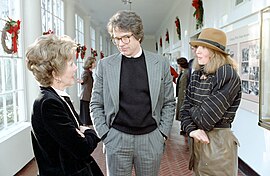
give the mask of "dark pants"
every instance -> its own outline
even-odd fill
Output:
[[[90,115],[90,109],[89,107],[90,101],[88,101],[80,100],[80,118],[81,122],[85,125],[92,125],[92,123]]]

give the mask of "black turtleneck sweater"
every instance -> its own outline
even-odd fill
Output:
[[[112,126],[120,131],[130,134],[134,134],[136,135],[149,133],[157,128],[156,122],[152,116],[151,102],[147,72],[144,53],[140,57],[136,58],[129,58],[122,56],[120,83],[119,109],[119,110],[113,123]]]

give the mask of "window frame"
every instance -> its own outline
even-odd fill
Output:
[[[42,30],[43,32],[47,32],[50,30],[52,30],[55,34],[60,36],[64,35],[64,4],[63,0],[41,0],[41,10],[42,26]]]
[[[75,14],[75,39],[77,43],[77,44],[84,45],[85,45],[84,36],[84,19],[77,14]],[[77,73],[77,78],[81,79],[80,78],[84,70],[83,67],[83,58],[81,58],[80,53],[78,57],[76,60],[77,68],[78,66]],[[81,84],[77,84],[77,93],[78,97],[80,96],[81,88]],[[86,55],[85,57],[87,57]]]
[[[268,70],[270,69],[270,65],[268,64],[267,64],[269,57],[270,46],[270,42],[269,37],[270,37],[269,33],[270,27],[269,28],[270,22],[270,6],[267,7],[261,10],[260,15],[260,25],[261,23],[260,30],[260,59],[261,57],[260,64],[261,71],[260,74],[260,85],[259,91],[260,89],[259,96],[259,120],[258,125],[268,130],[270,130],[270,110],[269,106],[270,102],[270,91],[268,91],[270,87],[270,83],[268,73],[269,75]]]
[[[26,105],[24,76],[24,72],[25,64],[24,59],[22,55],[23,51],[22,33],[18,33],[18,52],[13,54],[6,54],[1,46],[0,51],[0,111],[0,139],[8,134],[12,131],[18,129],[21,123],[27,121],[26,110]],[[15,21],[20,20],[22,8],[20,0],[6,0],[7,4],[2,4],[2,0],[0,3],[1,9],[1,19],[5,19],[8,20],[8,17]],[[8,37],[6,41],[7,46],[11,46],[11,35],[7,33]],[[4,26],[5,22],[0,24],[1,30]]]

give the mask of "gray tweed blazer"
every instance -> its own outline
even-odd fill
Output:
[[[117,115],[119,108],[119,95],[120,75],[122,55],[119,53],[117,53],[99,61],[96,68],[95,78],[90,105],[91,117],[96,131],[99,137],[101,137],[109,131],[109,129],[113,122],[116,115]],[[142,51],[144,52],[148,76],[150,93],[152,110],[152,116],[156,121],[158,127],[162,134],[168,136],[172,125],[175,112],[175,102],[173,86],[172,77],[170,73],[169,63],[167,59],[160,55],[146,51]]]

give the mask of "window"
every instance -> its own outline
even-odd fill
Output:
[[[103,46],[103,38],[101,34],[100,36],[100,43],[98,44],[100,44],[99,48],[100,50],[100,54],[99,52],[100,60],[102,56],[101,55],[102,52],[104,55]]]
[[[81,46],[85,45],[84,42],[84,22],[83,20],[79,15],[75,14],[75,34],[76,42]],[[78,69],[77,70],[77,77],[80,78],[81,73],[82,75],[83,69],[83,57],[82,59],[79,53],[77,60],[77,65]],[[78,96],[80,95],[81,85],[82,84],[77,84]],[[87,57],[86,55],[85,57]]]
[[[103,49],[103,38],[101,34],[100,36],[100,51],[104,50]]]
[[[269,109],[270,103],[270,87],[269,74],[268,70],[270,70],[269,58],[270,48],[270,39],[269,41],[270,35],[269,33],[270,29],[270,7],[266,8],[261,11],[261,33],[260,40],[261,46],[260,50],[262,51],[261,54],[261,59],[260,68],[261,66],[260,82],[259,109],[259,125],[269,130],[270,130],[270,107]]]
[[[47,32],[48,30],[52,30],[55,34],[60,36],[64,34],[64,8],[63,1],[61,0],[41,0],[41,7],[42,25],[42,30],[43,32]]]
[[[21,34],[19,34],[18,41],[18,53],[14,54],[9,54],[5,53],[1,45],[0,46],[0,137],[5,134],[1,133],[6,129],[11,129],[11,127],[16,127],[16,124],[26,121],[25,114],[25,99],[24,95],[25,91],[24,88],[23,75],[23,71],[24,61],[22,57],[22,49]],[[15,21],[19,20],[21,21],[20,16],[21,18],[20,9],[21,5],[20,4],[20,0],[0,0],[0,16],[1,20],[0,27],[2,30],[6,22],[3,20],[8,20],[8,17]],[[7,46],[11,46],[11,35],[7,33],[8,39],[9,40],[5,40]]]
[[[95,30],[95,29],[91,27],[90,26],[90,30],[91,44],[91,49],[92,47],[95,51],[96,46],[95,48],[95,42],[96,44],[95,39],[95,35],[96,37]]]

